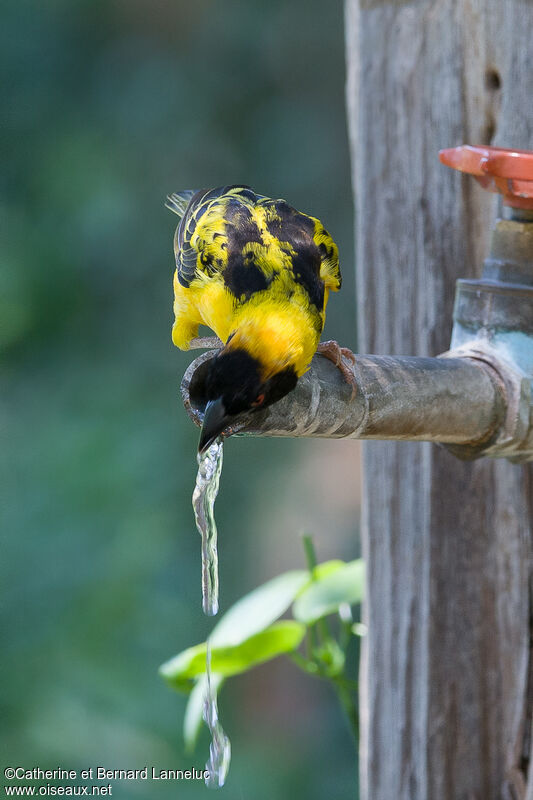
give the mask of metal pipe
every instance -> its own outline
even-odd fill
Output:
[[[353,369],[357,389],[353,397],[351,388],[338,368],[324,356],[317,354],[313,360],[311,368],[299,381],[294,391],[269,408],[249,414],[228,432],[273,436],[382,439],[438,442],[464,446],[463,457],[470,457],[491,444],[499,432],[506,411],[500,382],[489,365],[476,359],[445,357],[434,358],[357,355]],[[184,376],[181,388],[185,406],[194,423],[201,425],[205,405],[204,384],[208,362],[216,354],[212,351],[203,354],[192,362]]]

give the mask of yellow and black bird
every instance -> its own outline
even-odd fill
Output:
[[[257,194],[248,187],[236,185],[194,192],[190,190],[170,195],[166,205],[181,218],[174,237],[176,268],[174,278],[174,322],[172,338],[175,345],[186,351],[198,333],[199,324],[204,324],[215,332],[224,346],[211,363],[206,380],[207,403],[198,450],[203,451],[242,413],[265,407],[280,399],[294,388],[299,377],[307,371],[319,344],[329,291],[338,291],[341,285],[337,246],[319,220],[299,212],[280,199],[276,200]],[[329,341],[321,349],[340,366],[341,347]]]

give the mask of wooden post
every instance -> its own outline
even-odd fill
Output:
[[[497,461],[461,462],[435,444],[365,442],[363,534],[368,570],[366,617],[369,629],[364,648],[361,687],[362,719],[361,783],[363,800],[533,800],[532,709],[533,705],[532,610],[532,556],[533,468]],[[355,185],[360,351],[378,354],[436,355],[449,347],[455,279],[478,276],[494,220],[495,203],[471,180],[440,165],[437,150],[467,142],[533,149],[533,1],[522,0],[347,0],[348,101]]]

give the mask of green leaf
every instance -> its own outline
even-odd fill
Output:
[[[203,718],[203,711],[204,703],[207,687],[207,679],[205,673],[197,679],[193,689],[190,694],[187,704],[184,719],[183,732],[186,749],[189,753],[193,751],[198,737]],[[217,695],[224,681],[222,676],[218,674],[211,674],[211,689]]]
[[[333,573],[337,571],[341,567],[345,566],[346,562],[338,559],[334,559],[318,564],[313,570],[313,580],[320,580],[328,575]]]
[[[267,661],[283,653],[296,649],[302,641],[306,631],[305,625],[294,621],[281,621],[252,636],[236,646],[211,646],[211,666],[213,673],[218,673],[224,677],[241,673],[260,663]],[[206,642],[189,648],[161,666],[160,673],[171,686],[178,689],[183,689],[191,679],[205,672],[206,662]]]
[[[364,563],[361,558],[350,562],[319,579],[314,581],[300,593],[293,605],[293,613],[295,618],[300,621],[309,624],[323,617],[338,611],[340,605],[344,603],[353,604],[361,602],[364,594]]]
[[[294,570],[276,577],[246,595],[238,601],[227,611],[214,628],[211,634],[210,639],[212,646],[232,646],[240,644],[253,635],[265,629],[285,612],[294,600],[298,593],[310,580],[310,573],[306,570]]]

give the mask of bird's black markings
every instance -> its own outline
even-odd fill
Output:
[[[260,230],[248,208],[237,201],[230,201],[226,214],[226,232],[228,243],[228,262],[223,274],[225,284],[235,297],[241,300],[248,300],[254,293],[267,289],[271,281],[255,263],[253,251],[246,249],[250,243],[264,244]]]
[[[241,197],[250,200],[255,203],[257,202],[258,196],[250,187],[245,187],[243,186],[239,192],[239,197]]]
[[[198,221],[206,210],[210,203],[233,189],[248,189],[248,187],[241,187],[237,185],[228,185],[209,190],[203,189],[197,191],[193,194],[177,229],[176,238],[178,250],[176,256],[177,275],[179,283],[187,289],[196,276],[197,258],[197,251],[189,245]],[[217,271],[210,257],[201,255],[200,259],[203,266],[208,275],[212,275]]]
[[[222,396],[226,413],[231,414],[237,414],[249,408],[259,393],[261,385],[259,361],[243,350],[224,350],[211,361],[206,380],[206,396],[210,401]]]
[[[233,254],[228,258],[228,263],[223,273],[224,281],[227,287],[235,297],[241,300],[248,300],[254,293],[267,289],[270,282],[261,269],[249,259],[244,259],[241,255]]]
[[[263,384],[260,377],[261,367],[260,362],[245,351],[239,349],[233,350],[224,350],[211,361],[206,380],[206,399],[211,400],[221,397],[225,407],[226,413],[235,415],[247,411],[251,411],[254,403],[260,394],[264,394],[264,399],[259,407],[264,408],[279,400],[295,387],[297,382],[297,376],[293,367],[288,367],[274,375]]]
[[[318,248],[312,242],[312,245],[307,244],[300,247],[292,257],[294,280],[303,287],[308,295],[311,304],[321,311],[324,304],[324,284],[320,276],[320,259]]]
[[[265,204],[271,211],[272,215],[267,221],[267,228],[271,234],[277,238],[282,242],[288,242],[292,244],[294,240],[300,240],[309,237],[312,239],[314,231],[314,222],[310,218],[294,209],[284,201],[278,200],[271,203]]]
[[[267,407],[280,399],[295,388],[298,379],[295,371],[292,367],[288,367],[271,377],[262,388],[266,397],[261,407]]]
[[[228,204],[225,216],[226,220],[226,233],[228,240],[228,246],[230,251],[237,250],[240,254],[249,242],[255,242],[263,245],[263,238],[250,210],[247,207],[237,200],[232,199]]]
[[[321,258],[324,260],[331,258],[331,251],[329,247],[328,249],[324,243],[319,243],[318,248]]]
[[[324,284],[320,276],[321,254],[313,239],[314,229],[314,222],[307,216],[298,212],[283,201],[276,201],[270,205],[273,211],[273,216],[267,221],[267,227],[270,233],[282,242],[287,242],[293,250],[288,250],[291,257],[295,282],[301,285],[306,290],[311,304],[321,311],[324,303]]]

